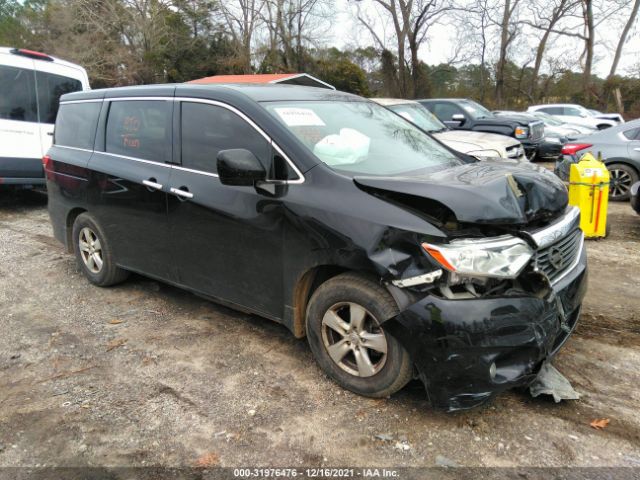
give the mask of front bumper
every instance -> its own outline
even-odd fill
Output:
[[[636,182],[631,188],[630,195],[631,193],[631,200],[630,200],[632,208],[639,214],[640,214],[640,182]]]
[[[535,379],[543,363],[551,359],[566,340],[575,327],[587,285],[586,251],[582,249],[578,263],[564,278],[554,285],[550,294],[543,298],[522,293],[511,296],[457,300],[449,300],[430,295],[421,299],[384,323],[385,330],[397,338],[410,354],[427,391],[432,407],[452,411],[478,406],[498,393],[511,388],[527,386]],[[495,376],[490,376],[490,365],[496,364]]]
[[[538,157],[542,159],[548,159],[555,160],[560,158],[563,145],[562,143],[557,143],[545,141],[539,145],[538,150]]]

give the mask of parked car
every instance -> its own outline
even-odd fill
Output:
[[[636,182],[636,183],[632,185],[630,192],[631,204],[632,208],[639,214],[640,214],[640,182]]]
[[[561,155],[562,146],[569,141],[567,134],[567,130],[565,129],[552,126],[548,128],[545,123],[544,136],[539,145],[535,157],[530,160],[557,160]],[[499,117],[517,118],[523,121],[535,121],[539,119],[528,113],[517,112],[513,111],[494,111],[493,113]]]
[[[542,105],[534,105],[529,107],[527,111],[530,112],[541,111],[554,116],[564,121],[595,128],[602,130],[616,125],[620,122],[611,119],[596,117],[584,107],[574,104],[546,104]]]
[[[531,384],[544,363],[552,358],[575,327],[586,288],[587,268],[578,209],[568,206],[567,189],[553,173],[527,162],[481,161],[455,153],[402,117],[375,103],[350,94],[313,88],[272,85],[203,85],[184,84],[119,88],[63,95],[52,147],[44,159],[49,193],[48,207],[55,236],[73,252],[84,275],[96,285],[107,286],[122,282],[131,270],[284,324],[296,337],[306,337],[316,360],[329,377],[352,392],[373,397],[390,396],[416,375],[424,382],[432,405],[450,410],[474,407],[507,388]]]
[[[590,135],[581,137],[563,147],[563,157],[556,165],[556,172],[562,179],[567,180],[569,176],[570,165],[577,162],[585,153],[590,152],[597,156],[601,155],[610,173],[611,183],[609,194],[610,200],[629,200],[631,186],[639,180],[640,166],[640,120],[634,120]]]
[[[528,112],[543,121],[545,125],[545,131],[550,127],[561,128],[568,132],[566,135],[569,139],[582,135],[586,135],[597,132],[599,130],[595,127],[590,127],[573,123],[569,123],[559,119],[559,118],[541,111]]]
[[[460,152],[480,159],[495,158],[505,158],[525,160],[524,150],[520,142],[510,137],[495,134],[460,130],[451,130],[429,111],[417,102],[412,100],[381,98],[371,99],[402,116],[433,136],[449,147]]]
[[[521,142],[525,150],[526,157],[531,160],[536,156],[538,146],[544,135],[544,125],[542,121],[528,122],[516,118],[504,117],[497,117],[480,104],[468,99],[426,99],[418,101],[446,125],[454,130],[468,130],[499,134],[513,137]]]
[[[51,144],[51,136],[58,109],[58,102],[61,95],[70,92],[89,89],[88,77],[85,70],[81,67],[45,54],[23,49],[0,47],[0,185],[27,186],[41,185],[45,183],[41,158]]]
[[[592,109],[588,109],[588,110],[594,117],[599,118],[607,119],[615,121],[619,123],[624,123],[625,121],[622,115],[618,113],[603,113],[597,110]]]

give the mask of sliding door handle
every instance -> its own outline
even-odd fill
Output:
[[[157,183],[155,178],[149,178],[151,179],[141,181],[143,184],[153,190],[158,190],[162,189],[163,185],[158,183]]]
[[[192,199],[194,195],[186,189],[186,187],[177,188],[171,187],[170,192],[178,196],[182,199]]]

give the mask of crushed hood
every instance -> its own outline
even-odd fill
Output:
[[[363,190],[415,210],[430,205],[443,207],[451,211],[459,222],[498,225],[522,225],[532,222],[548,220],[557,216],[566,209],[568,202],[567,190],[561,181],[551,172],[528,162],[504,161],[499,162],[491,161],[477,162],[446,169],[435,173],[418,175],[410,177],[374,177],[356,176],[353,181]],[[428,216],[433,212],[425,211]],[[426,203],[420,199],[427,199]]]

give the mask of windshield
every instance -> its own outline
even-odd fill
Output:
[[[459,103],[462,108],[471,116],[476,119],[490,118],[495,116],[487,109],[481,105],[473,101],[469,100],[461,100]]]
[[[428,132],[438,132],[446,130],[448,128],[428,110],[420,105],[406,103],[408,104],[399,104],[387,106],[387,107],[416,125],[420,128]]]
[[[378,175],[394,175],[436,170],[465,163],[465,162],[411,123],[383,107],[372,102],[332,101],[296,101],[294,102],[270,102],[264,104],[265,108],[289,130],[317,157],[332,169],[353,174]]]
[[[548,114],[543,112],[534,112],[534,115],[540,118],[546,124],[553,126],[559,126],[563,125],[563,122]]]

